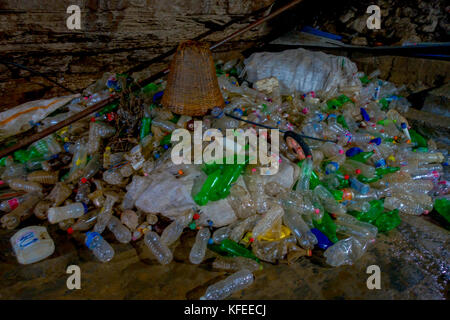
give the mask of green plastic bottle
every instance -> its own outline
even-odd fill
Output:
[[[380,168],[376,168],[376,175],[379,176],[383,176],[387,174],[393,173],[398,171],[402,168],[398,167],[387,167],[383,168],[379,167]]]
[[[320,222],[313,220],[313,223],[315,227],[316,228],[328,237],[328,239],[334,243],[338,242],[339,239],[337,238],[336,233],[336,226],[332,219],[327,212],[324,212],[324,214]]]
[[[218,183],[212,187],[209,199],[213,201],[218,201],[216,200],[222,199],[228,196],[232,184],[237,181],[242,172],[246,165],[245,162],[244,164],[226,165],[222,172]]]
[[[203,206],[201,205],[206,205],[209,200],[209,197],[212,190],[219,182],[220,180],[221,172],[220,170],[216,170],[216,171],[210,174],[205,181],[200,191],[194,196],[194,200],[198,205]]]
[[[111,112],[118,107],[119,103],[120,102],[115,102],[113,103],[112,103],[106,106],[100,111],[99,110],[99,115],[103,115]]]
[[[358,161],[359,162],[366,163],[366,162],[374,153],[374,151],[370,151],[366,152],[364,151],[357,154],[350,158],[352,160]]]
[[[382,213],[376,220],[374,224],[378,229],[379,232],[387,232],[399,226],[401,222],[401,218],[400,218],[398,213],[398,209],[394,209],[394,210]]]
[[[416,131],[413,129],[409,129],[409,133],[411,137],[411,142],[418,147],[422,147],[427,148],[428,146],[427,140],[421,135]]]
[[[251,251],[244,247],[240,245],[234,241],[230,239],[223,239],[219,246],[221,250],[222,251],[227,253],[233,256],[240,256],[252,259],[258,262],[260,262],[260,261]]]
[[[339,115],[337,118],[337,123],[341,124],[343,128],[348,129],[349,129],[348,125],[347,124],[344,116],[343,115]]]
[[[384,210],[384,206],[382,201],[380,200],[373,200],[369,202],[370,206],[370,209],[366,212],[355,211],[351,211],[348,213],[352,215],[356,218],[361,221],[369,223],[374,224],[377,219],[381,216]]]
[[[161,146],[168,145],[168,147],[171,143],[171,133],[166,135],[161,139],[160,144]]]
[[[449,200],[445,198],[439,198],[435,200],[434,207],[438,213],[442,216],[450,223],[450,200]]]
[[[357,179],[361,182],[365,183],[369,183],[369,184],[377,181],[381,179],[382,177],[382,175],[374,175],[373,177],[369,178],[365,177],[365,176],[360,174],[360,175],[357,176]]]
[[[150,117],[143,117],[142,119],[140,131],[140,140],[142,140],[150,133],[150,129],[152,120]]]

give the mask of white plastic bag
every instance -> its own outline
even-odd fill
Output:
[[[254,53],[244,61],[247,75],[247,80],[254,83],[259,80],[271,77],[276,77],[280,83],[281,94],[291,94],[294,90],[305,93],[312,91],[318,91],[327,92],[348,86],[361,86],[361,81],[356,77],[357,66],[346,57],[330,55],[320,52],[310,51],[300,48],[275,53],[267,52]]]
[[[80,96],[80,94],[73,94],[75,95],[64,96],[46,100],[38,100],[25,103],[8,110],[0,113],[0,141],[6,138],[28,130],[32,127],[32,124],[40,121],[59,108],[65,105],[74,99]]]

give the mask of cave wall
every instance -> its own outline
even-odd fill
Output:
[[[27,66],[48,76],[73,90],[79,90],[87,86],[107,71],[121,72],[142,62],[153,58],[177,45],[180,41],[193,38],[213,27],[224,24],[232,19],[244,16],[259,9],[270,7],[274,0],[129,0],[59,0],[55,1],[43,0],[0,0],[0,55],[3,59]],[[63,89],[57,87],[41,77],[15,67],[10,67],[0,64],[0,94],[3,98],[0,102],[0,111],[26,101],[65,93]],[[221,47],[219,51],[251,47],[254,40],[268,32],[268,28],[262,26],[250,31],[225,46]],[[81,30],[67,30],[66,19],[70,16],[66,12],[68,5],[78,4],[82,11]],[[217,32],[205,39],[214,42],[245,26],[249,22],[235,23],[225,33]],[[164,69],[163,63],[157,63],[147,72],[152,72]]]

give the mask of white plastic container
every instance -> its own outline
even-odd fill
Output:
[[[30,226],[20,230],[14,234],[10,240],[15,254],[19,263],[22,264],[29,264],[40,261],[52,255],[55,249],[54,243],[47,231],[46,227],[36,226]]]

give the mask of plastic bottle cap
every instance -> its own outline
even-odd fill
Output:
[[[254,242],[254,238],[253,237],[249,239],[249,242],[252,243]]]
[[[340,153],[338,154],[343,154],[344,152],[343,148],[342,150],[341,148],[338,152]]]
[[[316,208],[317,209],[314,209],[315,214],[319,214],[320,213],[320,209]]]
[[[83,202],[81,202],[83,206],[84,210],[84,213],[85,215],[88,211],[88,206]]]
[[[401,127],[402,129],[406,129],[407,128],[406,123],[401,123]]]
[[[184,171],[180,169],[179,171],[178,169],[178,174],[181,175],[185,174],[184,173]]]
[[[349,178],[349,175],[344,175],[344,179],[347,180],[349,180],[350,176]]]
[[[361,170],[360,169],[356,169],[355,172],[356,174],[360,174],[361,172]]]
[[[84,176],[82,179],[81,177],[81,183],[85,184],[86,182],[87,184],[87,180]]]
[[[70,227],[67,229],[67,233],[69,234],[72,234],[74,231],[72,227]]]
[[[90,231],[86,233],[85,245],[86,245],[89,249],[91,245],[94,238],[98,236],[102,237],[101,236],[99,233],[95,232],[92,232]]]
[[[93,117],[89,120],[92,122],[95,122],[96,121],[95,117]]]
[[[193,216],[194,221],[195,220],[198,220],[200,217],[201,216],[197,213],[196,212]]]

